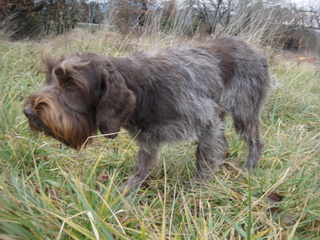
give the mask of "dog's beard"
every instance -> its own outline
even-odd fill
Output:
[[[87,116],[83,114],[73,112],[68,109],[65,109],[55,101],[47,101],[43,100],[38,102],[33,108],[35,113],[32,117],[28,117],[29,119],[29,125],[32,130],[38,131],[43,133],[46,135],[54,138],[66,145],[70,147],[75,149],[79,149],[83,147],[87,144],[91,142],[89,137],[95,134],[96,128],[93,123],[94,121]]]

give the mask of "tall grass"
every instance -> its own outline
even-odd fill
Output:
[[[225,9],[215,10],[213,3],[206,3],[188,1],[177,3],[174,1],[165,1],[160,9],[158,2],[154,2],[154,6],[151,3],[144,15],[144,21],[143,26],[139,25],[137,10],[132,6],[132,15],[128,9],[131,4],[119,4],[113,3],[115,7],[106,11],[104,22],[100,25],[101,29],[100,34],[104,34],[106,29],[108,34],[112,31],[116,31],[121,33],[128,39],[135,38],[146,39],[155,38],[159,41],[163,42],[173,37],[192,40],[205,38],[209,36],[211,37],[238,36],[259,44],[269,44],[273,42],[275,33],[281,35],[280,29],[284,29],[283,22],[287,21],[287,16],[281,12],[279,7],[263,4],[259,1],[231,1],[225,5]],[[217,17],[218,21],[212,16],[215,11],[225,12],[225,17]],[[128,14],[127,19],[123,19],[123,11]],[[204,12],[211,13],[206,17],[203,16]],[[87,27],[90,29],[91,25]]]
[[[37,72],[42,68],[41,53],[48,49],[56,55],[72,52],[92,51],[113,56],[122,56],[138,48],[151,50],[160,46],[176,45],[181,42],[195,41],[169,35],[150,35],[138,38],[133,35],[122,35],[106,30],[94,33],[79,29],[66,35],[40,42],[14,42],[0,41],[0,92],[0,233],[0,239],[273,239],[320,239],[319,181],[320,117],[319,97],[320,93],[320,76],[319,65],[307,63],[297,63],[274,52],[270,53],[271,70],[281,84],[272,92],[262,117],[265,146],[265,152],[258,169],[250,175],[229,160],[205,187],[193,186],[190,182],[194,174],[194,144],[189,142],[163,148],[158,165],[154,170],[146,188],[126,196],[119,193],[116,189],[129,175],[134,163],[133,158],[137,148],[125,133],[112,140],[97,138],[92,146],[79,152],[69,149],[52,139],[29,131],[26,120],[21,111],[24,99],[41,85],[44,77]],[[231,121],[226,121],[227,137],[230,143],[229,153],[232,159],[245,159],[247,149],[234,133]],[[281,202],[273,202],[268,199],[271,192],[284,196]],[[280,209],[276,214],[269,209],[276,208]]]

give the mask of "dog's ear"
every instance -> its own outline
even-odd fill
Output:
[[[69,86],[75,86],[75,82],[73,79],[73,77],[74,71],[70,71],[69,69],[63,68],[62,66],[58,66],[53,69],[53,77],[58,85],[59,87],[64,89]]]
[[[42,54],[42,60],[45,65],[45,69],[39,71],[46,74],[46,78],[45,82],[48,84],[52,82],[53,79],[52,78],[51,74],[53,70],[58,64],[61,60],[62,59],[56,59],[47,51]]]
[[[72,79],[72,75],[75,71],[74,66],[81,66],[85,63],[81,63],[79,57],[78,59],[78,55],[74,55],[74,56],[68,59],[66,59],[63,55],[59,58],[55,58],[50,54],[46,52],[42,55],[42,59],[46,67],[46,68],[43,72],[47,75],[45,83],[49,84],[55,82],[59,86],[64,88],[66,84],[70,84],[70,80]]]
[[[132,113],[135,107],[136,102],[136,98],[133,92],[128,89],[124,79],[118,71],[114,68],[109,66],[109,67],[104,66],[104,68],[102,71],[102,79],[101,86],[102,94],[99,101],[96,111],[96,117],[97,125],[102,134],[109,134],[104,137],[111,138],[115,138],[120,129],[123,124],[128,118]]]
[[[78,69],[87,70],[89,71],[90,67],[90,61],[86,59],[83,62],[77,53],[74,55],[68,58],[64,59],[64,57],[61,57],[58,63],[55,64],[51,71],[51,76],[58,86],[59,87],[65,89],[66,87],[73,88],[79,87],[79,84],[84,86],[81,87],[85,90],[86,86],[85,81],[81,78],[81,74]]]

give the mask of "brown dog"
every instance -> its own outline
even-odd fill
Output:
[[[263,143],[260,132],[259,118],[261,109],[269,91],[272,81],[269,75],[267,61],[261,53],[243,41],[236,38],[225,38],[208,42],[201,45],[172,47],[150,53],[138,52],[130,56],[120,58],[108,57],[92,53],[77,54],[55,60],[50,57],[45,58],[47,68],[46,81],[40,89],[28,98],[24,106],[24,113],[28,118],[31,128],[45,133],[73,148],[79,149],[98,129],[109,138],[116,137],[121,127],[126,128],[139,144],[139,150],[136,157],[136,166],[132,176],[122,188],[139,186],[148,175],[157,157],[158,151],[162,144],[175,142],[186,139],[192,139],[197,142],[196,159],[196,180],[202,181],[210,178],[213,171],[218,168],[227,151],[228,145],[224,133],[224,118],[225,112],[231,113],[236,131],[248,145],[249,153],[245,163],[247,169],[254,168],[262,154]]]

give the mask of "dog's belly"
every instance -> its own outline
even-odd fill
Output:
[[[165,124],[156,124],[144,129],[128,129],[129,133],[130,133],[131,137],[139,141],[146,142],[152,142],[162,144],[170,143],[174,143],[185,140],[193,140],[197,141],[199,135],[201,131],[201,126],[195,126],[185,121],[172,121]]]

